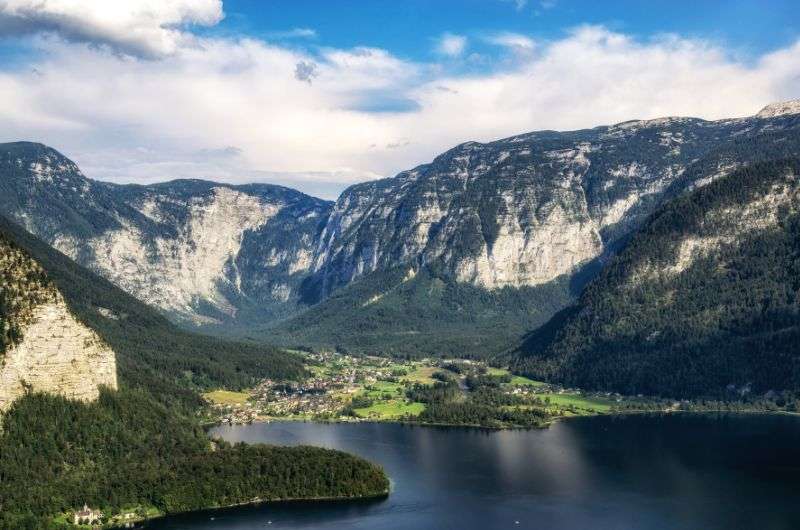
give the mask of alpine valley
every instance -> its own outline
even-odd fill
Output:
[[[686,408],[799,411],[800,399],[800,100],[769,105],[755,116],[714,121],[678,117],[624,123],[571,132],[537,131],[485,144],[468,142],[398,176],[351,186],[333,203],[273,184],[228,185],[200,180],[180,180],[150,185],[116,185],[85,177],[75,163],[51,147],[23,141],[0,146],[0,528],[65,528],[73,517],[94,517],[88,506],[103,506],[106,527],[168,514],[276,500],[380,498],[389,494],[389,480],[380,466],[337,450],[211,441],[201,427],[201,418],[217,418],[206,400],[240,398],[246,407],[321,402],[316,418],[380,419],[490,427],[544,427],[557,417],[675,409],[682,397]],[[330,381],[339,386],[323,401]]]

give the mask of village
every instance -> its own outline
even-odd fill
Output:
[[[413,361],[400,361],[382,357],[360,356],[324,352],[305,354],[306,367],[312,376],[302,382],[265,379],[248,392],[244,393],[221,391],[207,393],[206,397],[212,404],[212,408],[222,424],[237,424],[274,419],[305,419],[328,420],[339,419],[347,406],[352,403],[354,398],[380,381],[400,383],[400,378],[405,378],[409,383],[413,380],[427,382],[425,375],[435,370],[433,362],[429,360]]]
[[[311,375],[303,382],[265,379],[246,392],[233,392],[221,390],[204,394],[211,404],[209,421],[225,424],[241,424],[279,420],[352,421],[392,421],[412,419],[424,410],[424,405],[406,399],[407,390],[416,384],[431,385],[444,373],[455,379],[466,390],[464,370],[508,378],[503,390],[512,395],[537,397],[555,405],[567,406],[586,413],[604,413],[620,398],[612,395],[588,397],[576,390],[557,388],[519,376],[512,376],[507,370],[490,366],[480,361],[460,359],[430,359],[406,360],[386,357],[349,355],[331,352],[304,353],[306,366]]]

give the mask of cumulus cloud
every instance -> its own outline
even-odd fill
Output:
[[[174,53],[179,47],[194,39],[181,29],[189,25],[215,26],[223,17],[222,0],[3,0],[0,4],[0,35],[47,33],[56,34],[68,40],[106,46],[120,53],[140,56],[155,57]]]
[[[435,48],[438,54],[450,57],[457,57],[463,54],[467,46],[467,39],[465,36],[448,33],[444,33],[438,40]]]
[[[329,197],[346,185],[397,172],[425,162],[456,144],[468,140],[486,141],[540,129],[566,130],[668,115],[696,116],[709,119],[750,115],[771,101],[800,97],[800,42],[744,62],[716,45],[672,35],[644,41],[597,26],[582,26],[558,40],[536,43],[536,53],[483,73],[457,74],[436,64],[416,63],[375,48],[303,50],[254,39],[199,38],[195,46],[180,47],[156,61],[115,54],[103,49],[50,39],[42,42],[42,53],[25,68],[0,68],[0,141],[31,139],[52,145],[77,161],[90,177],[123,182],[148,182],[180,177],[208,178],[237,182],[259,180],[277,182]],[[299,64],[316,64],[313,84],[299,83],[295,75]]]

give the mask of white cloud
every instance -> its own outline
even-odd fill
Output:
[[[467,39],[465,36],[448,33],[444,33],[438,40],[435,48],[438,54],[450,57],[457,57],[463,54],[467,46]]]
[[[267,33],[265,37],[272,39],[280,39],[303,38],[316,38],[317,34],[316,30],[309,28],[294,28],[284,31],[272,31]]]
[[[0,142],[24,139],[46,142],[76,160],[90,177],[125,182],[148,182],[178,177],[212,178],[234,182],[263,179],[330,196],[344,185],[410,168],[465,140],[487,141],[537,129],[565,130],[668,115],[685,115],[712,118],[752,115],[768,102],[800,96],[800,42],[743,63],[722,49],[706,42],[670,36],[644,42],[600,27],[585,26],[554,42],[537,42],[536,53],[484,74],[457,75],[438,65],[412,62],[375,48],[326,49],[313,53],[252,39],[198,38],[195,46],[181,47],[157,61],[119,55],[94,47],[51,39],[40,40],[42,54],[24,69],[0,69]],[[313,84],[298,81],[294,74],[299,63],[316,64]]]
[[[1,0],[0,5],[0,34],[54,33],[68,40],[107,46],[120,53],[153,57],[174,53],[180,46],[192,41],[192,37],[180,28],[192,24],[210,26],[216,24],[223,18],[222,0]]]
[[[536,45],[534,40],[524,35],[510,32],[504,32],[491,35],[485,39],[486,41],[493,45],[500,46],[507,48],[518,54],[530,54],[534,50]]]

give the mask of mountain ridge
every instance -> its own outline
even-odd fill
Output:
[[[554,311],[570,302],[574,289],[564,289],[610,258],[661,203],[697,186],[702,186],[761,156],[749,144],[775,152],[766,137],[777,143],[796,137],[800,121],[792,103],[765,106],[766,115],[712,121],[683,117],[637,120],[573,131],[536,131],[486,143],[466,142],[398,176],[352,185],[333,203],[271,185],[228,185],[193,179],[146,185],[107,185],[83,177],[76,165],[64,161],[16,159],[0,146],[0,184],[11,198],[0,199],[0,209],[60,250],[177,320],[214,331],[261,339],[278,336],[303,321],[302,313],[370,275],[391,277],[393,268],[431,272],[442,281],[492,291],[562,285]],[[8,186],[8,172],[15,173],[40,195]],[[457,317],[457,299],[444,304],[454,308],[448,319]],[[424,308],[409,305],[409,310],[424,314]],[[514,330],[523,323],[515,316]]]

